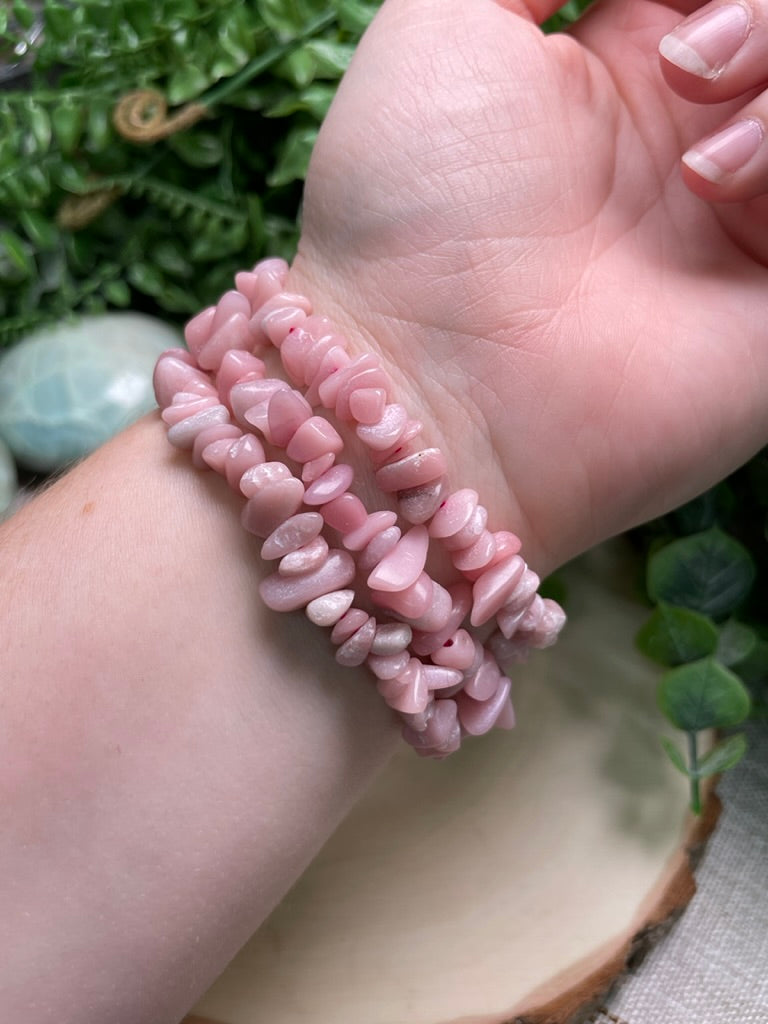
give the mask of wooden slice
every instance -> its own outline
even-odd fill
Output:
[[[440,763],[422,761],[405,748],[332,838],[290,894],[199,1003],[194,1018],[230,1024],[532,1024],[563,1024],[576,1020],[622,970],[628,958],[689,900],[694,888],[688,853],[713,828],[717,804],[711,796],[702,821],[688,816],[686,782],[665,760],[658,739],[664,723],[654,701],[659,672],[633,649],[634,634],[649,612],[631,597],[636,570],[621,546],[613,545],[590,554],[567,573],[569,624],[558,647],[536,655],[515,675],[514,690],[519,723],[517,730],[468,742],[460,753]]]

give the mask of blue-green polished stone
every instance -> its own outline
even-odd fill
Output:
[[[161,351],[181,344],[180,334],[162,321],[137,313],[109,313],[84,317],[75,322],[36,332],[17,344],[0,361],[0,435],[21,464],[35,471],[52,472],[87,454],[155,406],[151,383],[154,364]]]
[[[8,508],[18,488],[18,484],[15,463],[10,451],[4,443],[0,440],[0,519]]]

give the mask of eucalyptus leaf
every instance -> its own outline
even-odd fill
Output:
[[[705,755],[698,761],[698,776],[702,778],[726,771],[738,763],[747,751],[747,741],[744,734],[740,733],[729,737],[717,744]]]
[[[664,750],[672,763],[681,773],[687,776],[690,774],[683,755],[678,746],[672,741],[666,737],[661,737],[660,741]]]
[[[747,626],[734,619],[730,619],[722,625],[719,634],[716,655],[717,660],[727,666],[735,666],[749,657],[757,643],[757,637],[754,631]]]
[[[691,610],[661,603],[638,632],[636,640],[638,648],[647,656],[663,665],[671,667],[700,659],[715,652],[718,644],[718,631],[709,618]]]
[[[748,716],[751,704],[749,693],[737,676],[712,658],[708,657],[670,670],[660,680],[658,695],[659,704],[666,717],[678,728],[691,733],[712,728],[725,728],[737,725]]]
[[[654,553],[648,562],[647,587],[649,595],[656,602],[663,601],[709,615],[718,620],[733,612],[747,596],[754,582],[756,570],[751,554],[739,542],[716,527],[675,541]]]

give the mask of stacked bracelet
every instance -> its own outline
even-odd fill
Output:
[[[566,619],[558,604],[537,594],[539,580],[520,557],[520,541],[512,532],[487,529],[488,514],[473,489],[448,490],[446,461],[440,449],[419,444],[422,425],[392,398],[392,382],[375,354],[351,356],[346,340],[326,317],[313,315],[308,298],[283,291],[289,267],[283,260],[269,259],[236,276],[236,288],[189,322],[184,332],[189,350],[170,349],[158,360],[153,383],[171,444],[191,451],[195,467],[214,469],[247,499],[242,514],[243,527],[263,540],[260,555],[278,566],[260,585],[261,597],[272,611],[304,610],[314,624],[329,627],[339,665],[367,665],[376,677],[378,691],[403,720],[403,737],[423,756],[443,757],[459,748],[462,736],[515,725],[507,669],[533,649],[552,645]],[[338,460],[345,448],[343,433],[353,433],[369,454],[378,488],[395,497],[397,508],[369,511],[351,488],[355,475],[350,464]],[[456,580],[445,587],[425,571],[431,542],[438,540],[456,570]],[[276,349],[286,378],[268,376],[267,361]]]

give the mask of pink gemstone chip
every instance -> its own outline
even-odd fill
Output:
[[[274,309],[263,317],[260,322],[260,330],[276,348],[280,349],[289,333],[301,327],[307,321],[307,313],[302,309],[295,306],[286,306]]]
[[[331,592],[316,598],[308,603],[305,610],[308,619],[316,625],[324,627],[333,626],[350,608],[354,599],[354,591],[350,589],[344,589]]]
[[[319,416],[311,415],[300,424],[287,446],[286,453],[289,458],[301,463],[312,461],[331,453],[338,454],[343,450],[344,445],[342,439],[330,422]]]
[[[343,538],[344,547],[351,551],[360,551],[372,542],[376,536],[394,526],[397,520],[397,514],[391,511],[382,510],[369,514],[365,522],[358,528],[346,534]],[[374,565],[387,552],[383,552],[378,560],[374,554]],[[400,531],[398,530],[397,539],[399,539]]]
[[[264,463],[266,459],[265,452],[260,440],[254,435],[250,433],[243,433],[228,449],[224,463],[224,474],[230,487],[239,491],[240,481],[244,473],[253,467]]]
[[[248,352],[237,349],[231,349],[225,353],[216,375],[216,385],[222,402],[229,403],[229,394],[233,386],[240,381],[261,379],[265,378],[265,365],[262,360]]]
[[[361,423],[356,429],[357,436],[366,446],[376,451],[382,451],[390,448],[400,437],[408,421],[408,416],[404,407],[397,403],[385,406],[378,423],[369,425]]]
[[[329,548],[328,543],[322,536],[318,536],[302,547],[285,555],[279,562],[278,571],[283,576],[294,576],[302,574],[320,567],[326,559]]]
[[[235,312],[217,327],[207,340],[199,352],[197,357],[200,368],[214,371],[218,369],[226,352],[232,349],[247,349],[251,343],[251,330],[248,316],[240,312]],[[244,298],[235,291],[230,294],[237,295],[244,302]]]
[[[387,393],[385,389],[381,387],[355,389],[349,396],[349,411],[352,417],[357,423],[369,425],[374,424],[380,421],[386,403]]]
[[[445,643],[432,653],[432,661],[437,665],[456,669],[463,672],[472,665],[475,657],[475,642],[467,631],[459,628]]]
[[[192,357],[183,349],[179,348],[163,351],[156,364],[153,376],[153,384],[156,400],[161,409],[171,406],[175,393],[193,391],[200,394],[212,394],[213,390],[209,378],[196,367],[187,361]]]
[[[341,644],[335,654],[336,661],[341,665],[347,667],[355,667],[363,664],[368,656],[376,630],[376,618],[370,617],[355,633]]]
[[[246,530],[262,538],[268,537],[280,523],[294,514],[301,507],[304,489],[302,482],[293,477],[287,479],[275,479],[266,481],[261,487],[250,496],[242,511],[241,522]]]
[[[288,554],[301,548],[319,535],[324,525],[322,516],[315,512],[305,512],[293,516],[278,526],[275,530],[264,542],[261,549],[261,557],[266,560],[281,558]]]
[[[368,613],[361,609],[352,607],[348,610],[337,622],[334,626],[330,638],[332,643],[337,645],[343,643],[350,637],[363,625],[368,621],[370,617]]]
[[[449,495],[437,510],[430,524],[429,529],[430,536],[434,538],[446,538],[458,533],[470,520],[478,504],[479,496],[475,490],[468,488],[464,488]]]
[[[405,650],[411,642],[412,630],[406,623],[386,623],[378,626],[371,647],[371,654],[383,656],[398,654]]]
[[[272,461],[270,462],[263,462],[252,466],[243,473],[240,479],[239,486],[242,493],[245,497],[249,498],[255,495],[265,488],[273,483],[294,479],[289,468],[284,463]]]
[[[406,667],[410,659],[409,651],[405,650],[397,654],[389,655],[381,655],[369,654],[367,661],[368,666],[376,677],[380,680],[391,680],[398,676]]]
[[[459,718],[462,728],[471,735],[482,735],[488,732],[494,725],[508,701],[511,683],[507,677],[501,676],[496,691],[490,698],[484,701],[477,701],[463,693],[456,696]]]
[[[214,425],[202,431],[194,440],[192,452],[193,463],[197,469],[209,468],[209,464],[204,457],[204,452],[211,444],[222,441],[232,442],[240,436],[242,432],[236,425],[229,423],[223,423]]]
[[[443,545],[448,550],[454,552],[463,550],[474,545],[485,529],[488,518],[487,508],[479,504],[475,509],[468,523],[456,533],[443,539]]]
[[[465,681],[464,692],[475,700],[482,701],[490,699],[496,691],[502,674],[494,656],[491,652],[486,650],[481,664],[477,671]]]
[[[364,572],[371,572],[388,553],[395,547],[401,536],[401,529],[396,526],[390,526],[375,535],[362,551],[358,558],[359,569]],[[348,548],[354,551],[355,548]],[[345,542],[345,547],[349,546]]]
[[[466,582],[460,582],[450,586],[448,590],[452,603],[450,615],[443,629],[438,631],[415,631],[412,648],[416,655],[430,655],[444,645],[448,639],[452,637],[459,628],[471,609],[472,601],[472,589]]]
[[[441,477],[433,482],[407,490],[399,491],[397,496],[400,515],[408,522],[412,524],[422,524],[431,519],[440,505],[445,486],[445,478]]]
[[[191,449],[198,434],[208,427],[218,424],[230,423],[229,411],[222,405],[215,405],[211,408],[206,408],[171,426],[167,436],[170,443],[176,447],[184,449]]]
[[[331,549],[324,565],[310,573],[295,577],[284,577],[277,573],[272,574],[264,579],[259,586],[261,597],[269,608],[276,611],[290,611],[305,607],[311,601],[326,594],[346,588],[353,580],[355,575],[355,564],[348,552],[336,549]]]
[[[421,574],[426,563],[429,544],[429,536],[425,526],[415,526],[404,534],[391,551],[385,556],[368,577],[367,583],[373,590],[386,591],[402,591],[414,584]]]
[[[307,485],[315,481],[334,465],[336,456],[332,452],[306,462],[302,467],[301,476],[302,481]]]
[[[358,529],[367,521],[368,513],[361,500],[350,492],[346,492],[322,506],[322,516],[328,525],[345,535]]]
[[[191,354],[195,357],[210,336],[217,311],[217,306],[210,306],[200,312],[187,322],[184,329],[184,336]]]
[[[354,477],[354,470],[347,464],[339,464],[334,466],[307,487],[304,499],[307,505],[322,505],[338,497],[348,489]]]
[[[273,444],[284,449],[294,436],[300,425],[312,416],[312,409],[298,390],[278,390],[269,399],[267,414],[268,433]]]
[[[406,589],[395,592],[371,591],[371,599],[377,604],[407,619],[416,619],[426,612],[432,600],[434,585],[427,573],[422,572],[418,579]]]
[[[485,571],[473,585],[473,606],[470,618],[471,624],[476,627],[482,625],[495,615],[505,604],[514,590],[525,570],[525,563],[518,554]]]
[[[435,480],[444,475],[447,467],[445,458],[439,448],[428,448],[381,467],[375,474],[376,484],[386,493],[391,493],[405,489],[409,489]]]

